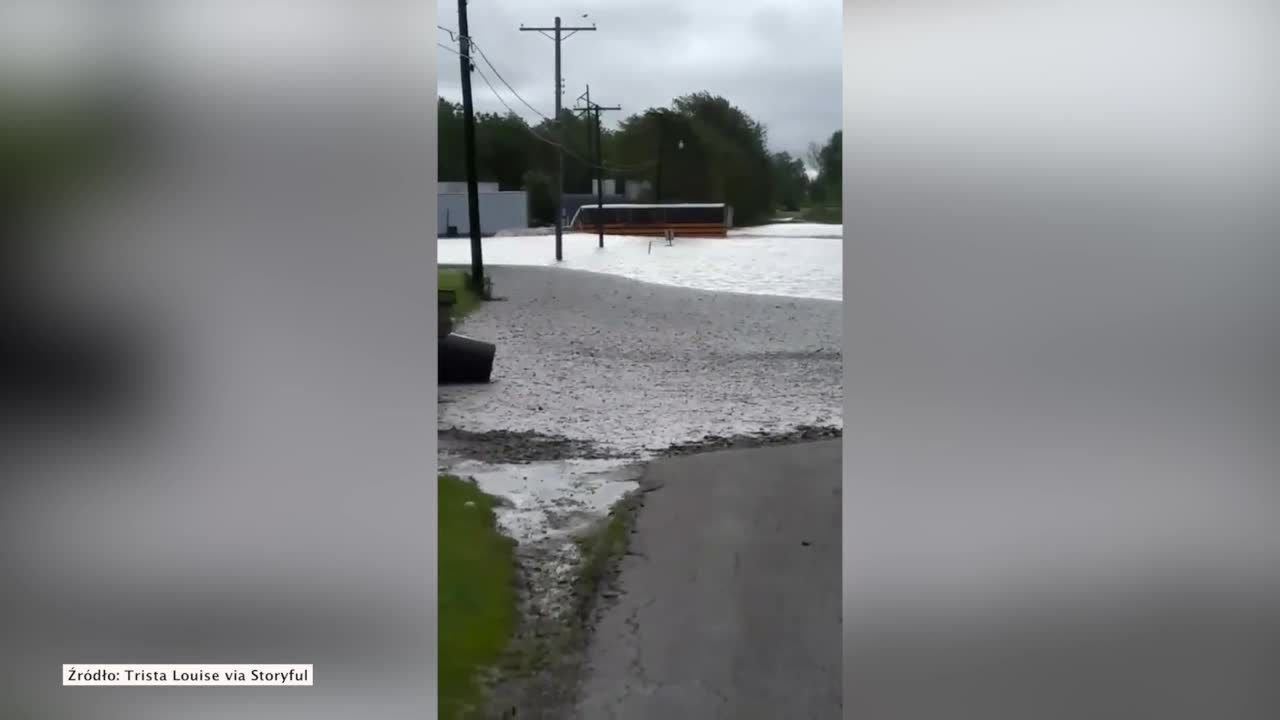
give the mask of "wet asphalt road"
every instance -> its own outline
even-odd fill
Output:
[[[644,481],[656,489],[646,494],[619,577],[618,598],[600,617],[589,650],[576,717],[581,720],[714,719],[833,719],[841,716],[841,443],[837,440],[777,447],[711,453],[654,462]]]

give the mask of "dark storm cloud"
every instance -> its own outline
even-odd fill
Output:
[[[841,126],[841,6],[836,0],[790,3],[780,0],[759,0],[633,3],[616,0],[475,0],[468,6],[471,34],[505,81],[540,113],[551,115],[554,103],[554,49],[552,41],[534,32],[521,32],[518,26],[551,26],[557,13],[565,25],[597,25],[598,31],[580,33],[563,43],[564,106],[571,106],[589,83],[596,100],[624,107],[609,120],[666,104],[680,95],[704,90],[721,95],[767,126],[771,149],[801,155],[811,141],[822,141]],[[451,99],[461,98],[458,56],[438,49],[438,85],[440,94]],[[532,122],[540,118],[509,92],[506,86],[482,60],[478,65],[510,107]],[[481,77],[473,78],[477,111],[505,113],[506,109]],[[438,7],[438,24],[455,31],[458,25],[456,1],[442,0]],[[437,30],[438,41],[452,46],[448,33]]]

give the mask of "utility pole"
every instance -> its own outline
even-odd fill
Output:
[[[655,203],[661,204],[662,200],[661,186],[662,184],[662,164],[665,136],[665,111],[659,110],[654,116],[657,126],[658,142],[655,175],[655,185],[654,189],[655,199]]]
[[[621,110],[620,106],[605,107],[595,103],[590,100],[589,84],[585,93],[577,99],[585,101],[586,107],[579,109],[586,112],[592,123],[588,127],[588,140],[590,146],[594,137],[597,203],[597,218],[598,246],[603,249],[603,181],[604,177],[601,124],[599,112]]]
[[[604,175],[602,159],[602,140],[600,122],[600,115],[601,107],[597,104],[594,108],[594,120],[595,148],[596,152],[595,159],[597,173],[597,217],[598,247],[603,249],[603,183]]]
[[[471,245],[471,287],[478,296],[483,296],[485,286],[482,256],[480,215],[478,201],[475,128],[471,84],[471,73],[474,67],[470,55],[470,44],[467,16],[466,0],[458,0],[460,60],[464,113],[464,150],[466,163],[469,230]]]
[[[621,111],[621,106],[604,107],[597,104],[595,108],[596,163],[599,180],[597,187],[598,197],[597,227],[599,238],[599,247],[603,249],[603,214],[602,210],[603,200],[603,180],[604,176],[603,163],[602,133],[600,115],[601,111]]]
[[[566,27],[562,25],[561,18],[556,16],[553,27],[526,27],[521,24],[520,31],[538,31],[554,41],[555,47],[555,121],[559,143],[558,152],[558,167],[556,189],[557,202],[555,222],[556,250],[556,260],[560,262],[563,258],[562,242],[563,224],[563,200],[564,158],[563,147],[565,143],[564,125],[561,118],[562,106],[563,81],[561,73],[561,42],[577,32],[584,31],[595,31],[597,27]],[[546,35],[547,31],[554,32],[554,35]],[[566,32],[570,34],[561,35]]]

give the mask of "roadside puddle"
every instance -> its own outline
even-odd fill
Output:
[[[494,510],[500,529],[521,544],[536,544],[556,538],[567,539],[591,527],[606,516],[610,508],[631,491],[638,489],[643,465],[633,460],[572,459],[515,464],[493,464],[468,459],[441,457],[440,472],[473,479],[484,493],[499,497],[504,502]]]

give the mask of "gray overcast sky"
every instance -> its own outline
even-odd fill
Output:
[[[472,0],[469,6],[470,33],[504,78],[535,108],[550,116],[554,106],[554,42],[535,32],[519,32],[519,26],[551,26],[558,13],[565,25],[597,25],[598,31],[578,33],[562,44],[562,70],[566,87],[563,103],[568,108],[589,84],[595,101],[623,107],[622,112],[604,114],[610,126],[625,116],[665,104],[683,94],[705,90],[725,97],[768,128],[770,149],[802,156],[810,141],[823,141],[841,127],[841,78],[842,8],[839,0],[685,0]],[[461,97],[458,56],[437,48],[438,89],[441,95],[457,102]],[[472,77],[477,111],[506,112],[480,77]],[[479,65],[513,109],[532,122],[540,118],[513,97],[481,61]],[[441,0],[438,5],[438,23],[454,31],[458,26],[456,1]],[[451,46],[448,34],[437,29],[438,41]]]
[[[567,25],[598,25],[598,31],[578,33],[563,43],[564,103],[570,107],[589,83],[595,100],[624,109],[604,116],[607,124],[651,107],[668,105],[674,97],[703,90],[723,96],[769,128],[770,149],[802,156],[810,141],[823,141],[842,125],[842,4],[837,0],[472,0],[469,9],[471,32],[498,70],[530,104],[549,116],[554,106],[554,50],[552,41],[535,32],[519,32],[519,25],[549,26],[558,13]],[[461,99],[458,57],[434,46],[451,39],[434,25],[458,28],[456,0],[438,0],[434,24],[427,5],[409,0],[387,3],[335,0],[134,0],[135,17],[90,11],[100,5],[89,0],[8,0],[0,3],[0,68],[66,65],[99,66],[89,49],[105,38],[108,25],[130,29],[129,46],[157,54],[146,66],[168,72],[224,75],[237,82],[278,76],[291,88],[308,77],[338,88],[349,77],[327,71],[325,63],[399,58],[413,65],[435,53],[439,93],[453,100]],[[474,82],[477,110],[501,113],[505,109],[478,76]],[[533,122],[538,119],[495,78],[490,78],[512,107]],[[204,87],[207,83],[187,79],[186,85]]]

